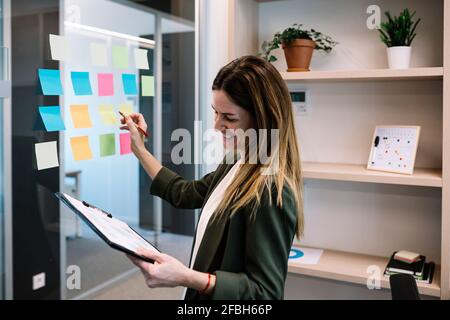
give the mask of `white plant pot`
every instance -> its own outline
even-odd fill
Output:
[[[405,46],[397,46],[395,47],[391,47],[387,48],[388,60],[389,68],[392,69],[407,69],[410,67],[411,53],[411,47]]]

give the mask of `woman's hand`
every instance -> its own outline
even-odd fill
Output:
[[[140,256],[148,257],[156,262],[153,264],[146,262],[141,259],[128,255],[127,256],[141,271],[143,273],[147,286],[151,288],[162,287],[171,287],[182,286],[191,288],[195,290],[201,290],[207,287],[206,294],[211,294],[215,286],[215,275],[208,276],[208,274],[196,271],[189,268],[176,259],[168,255],[159,252],[146,249],[141,249],[136,252]]]
[[[146,132],[148,127],[144,118],[141,113],[133,113],[128,115],[121,119],[121,123],[122,125],[120,129],[124,130],[128,130],[130,132],[131,140],[131,148],[134,154],[138,157],[146,150],[144,142],[144,137],[142,133],[138,130],[138,126]]]
[[[128,255],[128,258],[138,267],[139,267],[144,276],[147,286],[151,288],[162,287],[167,287],[186,286],[188,282],[189,272],[192,271],[175,258],[165,254],[145,249],[137,250],[137,254],[143,256],[147,257],[155,261],[154,264],[146,262],[141,259]]]
[[[142,114],[138,113],[133,113],[128,115],[121,119],[122,126],[119,128],[121,129],[130,131],[131,141],[131,148],[136,157],[138,158],[142,165],[144,169],[152,179],[155,177],[162,167],[161,163],[149,152],[147,150],[144,143],[144,136],[138,129],[138,125],[142,130],[147,131],[148,127]]]

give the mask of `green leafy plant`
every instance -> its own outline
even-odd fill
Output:
[[[386,44],[387,47],[400,46],[410,46],[416,35],[415,31],[418,25],[421,20],[420,18],[414,23],[413,18],[417,12],[410,13],[409,9],[404,9],[398,17],[392,17],[390,13],[386,10],[385,14],[389,21],[381,23],[381,28],[377,30],[379,30],[380,36],[381,41]]]
[[[262,51],[259,55],[268,61],[273,62],[277,60],[276,56],[271,55],[271,52],[276,49],[280,48],[281,45],[289,45],[293,41],[297,39],[307,39],[315,41],[316,45],[315,49],[323,51],[327,53],[331,52],[331,51],[337,43],[332,38],[321,33],[313,29],[307,30],[302,28],[302,24],[294,24],[293,26],[286,29],[282,32],[277,32],[271,41],[264,41],[261,47]]]

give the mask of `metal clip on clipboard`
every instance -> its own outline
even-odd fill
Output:
[[[89,208],[91,208],[100,212],[104,214],[110,218],[112,218],[112,214],[109,213],[92,205],[91,205],[85,201],[82,201],[83,205]]]

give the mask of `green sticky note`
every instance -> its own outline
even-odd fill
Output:
[[[115,155],[116,151],[115,150],[115,134],[113,133],[111,134],[104,134],[100,135],[100,156],[103,157],[108,156]]]
[[[142,96],[154,96],[154,77],[152,76],[143,76],[145,75],[141,76],[141,82],[142,88],[141,93],[142,91]]]
[[[120,46],[113,46],[112,49],[112,58],[114,67],[121,69],[127,69],[128,67],[128,51],[126,47]]]

